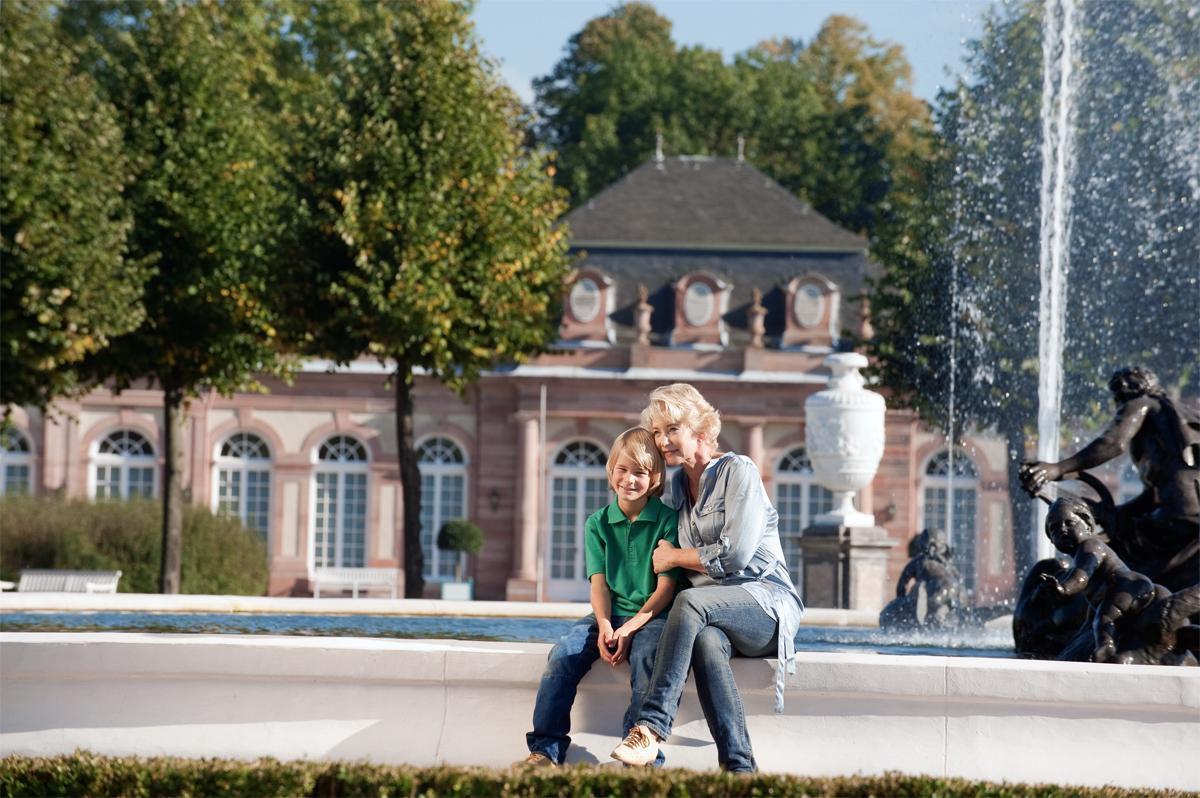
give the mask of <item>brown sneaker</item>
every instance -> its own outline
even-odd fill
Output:
[[[552,760],[543,753],[534,751],[528,754],[526,758],[513,764],[513,768],[552,768],[557,767],[557,763]]]
[[[651,765],[655,760],[659,751],[658,740],[646,725],[638,724],[630,729],[622,742],[612,751],[611,757],[628,765],[641,767]]]

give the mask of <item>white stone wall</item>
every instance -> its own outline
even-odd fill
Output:
[[[370,760],[387,763],[504,765],[522,757],[535,691],[549,645],[534,644],[329,638],[81,633],[0,633],[0,755],[68,753],[78,748],[111,754]],[[758,762],[764,771],[811,775],[874,774],[890,771],[974,779],[1200,790],[1200,760],[1195,756],[1200,722],[1200,669],[871,654],[800,653],[796,675],[788,677],[786,713],[772,714],[773,662],[743,658],[734,662]],[[627,670],[596,667],[584,682],[575,710],[571,762],[608,762],[628,694]],[[715,768],[715,751],[690,684],[667,752],[669,766]]]

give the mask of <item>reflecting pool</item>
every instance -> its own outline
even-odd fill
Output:
[[[343,614],[85,612],[7,612],[0,614],[0,632],[70,632],[99,631],[210,634],[253,634],[475,640],[509,642],[555,642],[574,622],[569,618],[414,616]],[[1010,629],[957,630],[952,633],[884,632],[874,628],[802,626],[796,639],[798,650],[838,652],[843,651],[985,657],[1014,657]]]

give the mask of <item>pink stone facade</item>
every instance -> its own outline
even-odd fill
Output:
[[[415,440],[448,439],[462,451],[464,463],[449,470],[462,478],[461,514],[482,526],[486,546],[465,564],[479,599],[586,600],[586,583],[577,569],[567,579],[554,572],[552,550],[557,544],[560,566],[571,560],[562,549],[582,546],[580,527],[566,546],[551,539],[573,523],[552,518],[566,483],[603,479],[603,468],[557,466],[555,457],[570,444],[589,444],[604,453],[617,433],[637,423],[648,392],[667,380],[637,375],[656,370],[693,383],[723,412],[722,447],[754,458],[772,498],[788,475],[778,472],[784,456],[804,445],[804,399],[824,386],[815,355],[759,351],[777,379],[707,376],[703,368],[732,353],[654,350],[635,346],[625,353],[577,351],[545,356],[512,372],[487,375],[461,399],[430,380],[417,380]],[[271,394],[206,395],[192,402],[186,414],[184,488],[192,503],[215,508],[221,444],[236,433],[250,433],[265,442],[270,451],[267,537],[271,595],[308,595],[314,552],[317,450],[330,436],[349,436],[366,448],[365,555],[360,566],[402,568],[402,493],[397,471],[393,399],[382,368],[363,362],[330,375],[317,367],[298,375],[294,385],[271,384]],[[96,442],[120,429],[139,431],[154,445],[156,472],[161,465],[161,395],[155,390],[133,389],[116,396],[101,390],[59,408],[64,413],[51,420],[34,411],[16,410],[13,423],[30,440],[35,493],[57,492],[74,497],[95,496]],[[904,544],[925,522],[927,488],[940,483],[924,475],[931,457],[945,450],[944,439],[925,430],[908,411],[888,411],[885,454],[874,483],[859,496],[859,503],[901,545],[892,550],[888,579],[892,585],[905,561]],[[972,527],[976,532],[973,566],[980,595],[1006,592],[1013,582],[1003,444],[994,439],[968,439],[966,450],[976,472]],[[439,577],[431,573],[426,595],[438,596]],[[625,368],[601,368],[615,360],[626,360]],[[546,397],[543,430],[542,387]]]

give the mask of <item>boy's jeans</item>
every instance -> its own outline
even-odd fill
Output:
[[[534,730],[526,734],[529,751],[542,753],[559,765],[564,761],[570,741],[570,711],[576,696],[579,683],[599,657],[598,627],[593,613],[575,622],[568,632],[552,649],[538,689],[533,718]],[[631,699],[620,730],[613,730],[621,736],[633,725],[641,710],[641,705],[653,671],[654,659],[660,636],[665,626],[665,615],[660,614],[636,632],[632,637],[627,659],[631,670]],[[615,630],[628,621],[627,617],[614,616],[611,621]],[[660,750],[655,766],[661,766],[665,758]]]
[[[777,651],[777,621],[766,613],[749,592],[740,587],[715,585],[686,589],[677,596],[661,636],[651,684],[646,694],[638,720],[663,740],[669,738],[690,665],[694,670],[698,695],[709,729],[716,744],[720,768],[735,772],[749,772],[757,770],[746,725],[744,709],[730,665],[730,656],[774,656]]]

